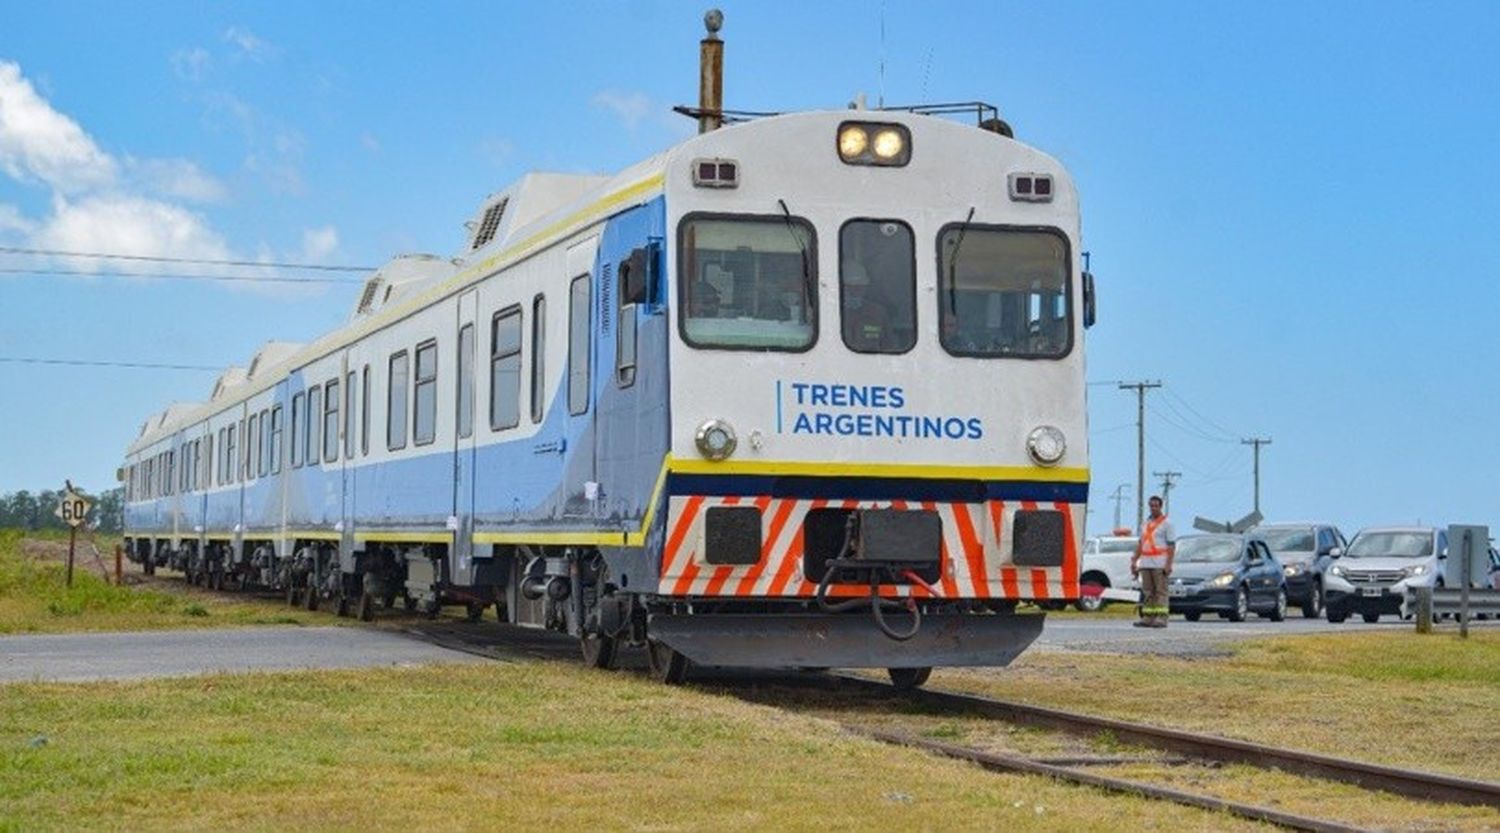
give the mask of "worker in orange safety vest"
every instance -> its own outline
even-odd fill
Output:
[[[1148,503],[1150,516],[1143,530],[1131,562],[1131,574],[1139,577],[1143,596],[1139,620],[1133,624],[1138,627],[1165,628],[1170,611],[1167,581],[1171,572],[1177,536],[1174,528],[1162,511],[1163,503],[1159,496],[1152,496]]]

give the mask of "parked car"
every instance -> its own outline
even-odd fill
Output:
[[[1275,523],[1260,525],[1249,532],[1264,541],[1283,566],[1289,603],[1300,607],[1305,618],[1318,618],[1324,614],[1324,574],[1348,543],[1335,525],[1324,523]]]
[[[1081,584],[1085,590],[1077,603],[1078,610],[1096,611],[1109,601],[1123,601],[1134,602],[1138,601],[1139,583],[1131,576],[1130,563],[1138,540],[1132,536],[1093,536],[1086,541],[1081,562]]]
[[[1488,549],[1490,562],[1489,585],[1491,589],[1500,590],[1500,551],[1498,551],[1492,546]]]
[[[1205,612],[1216,612],[1222,617],[1237,622],[1245,620],[1251,611],[1274,621],[1284,620],[1287,604],[1284,568],[1262,539],[1248,534],[1207,534],[1183,536],[1178,539],[1168,586],[1170,612],[1183,614],[1188,621],[1198,621]]]
[[[1359,613],[1366,622],[1375,623],[1384,614],[1405,614],[1405,601],[1408,588],[1441,586],[1442,560],[1446,558],[1448,543],[1446,530],[1434,527],[1380,527],[1361,530],[1325,575],[1326,616],[1329,622],[1342,622],[1352,613]]]

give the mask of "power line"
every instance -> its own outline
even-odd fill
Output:
[[[1227,439],[1221,439],[1192,427],[1171,417],[1151,404],[1147,404],[1148,409],[1154,414],[1170,425],[1191,436],[1209,442],[1232,444],[1235,440]],[[1182,416],[1180,412],[1173,411],[1178,417]]]
[[[62,359],[30,357],[12,357],[0,356],[0,363],[97,367],[105,367],[143,369],[158,369],[204,371],[219,371],[224,368],[213,366],[160,363],[105,361]]]
[[[375,267],[363,266],[250,261],[139,255],[62,250],[40,249],[0,246],[0,253],[40,256],[106,259],[167,263],[178,263],[275,268],[304,269],[322,271],[357,272],[375,271]]]
[[[81,270],[6,268],[0,268],[0,274],[126,278],[139,278],[143,279],[227,281],[324,284],[355,285],[362,283],[362,279],[271,276],[187,274],[179,273],[169,274],[126,272],[92,272]]]
[[[1200,419],[1204,423],[1211,427],[1215,431],[1227,437],[1235,437],[1235,433],[1223,428],[1224,427],[1201,413],[1183,398],[1172,391],[1164,391],[1169,400],[1174,400]]]

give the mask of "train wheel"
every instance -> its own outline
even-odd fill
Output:
[[[307,611],[317,611],[319,602],[318,593],[315,584],[310,582],[306,587],[302,602]]]
[[[903,691],[912,690],[920,687],[928,681],[932,671],[932,667],[921,667],[917,668],[888,668],[888,673],[895,688]]]
[[[415,612],[417,608],[417,601],[415,597],[403,593],[402,601],[405,612]],[[393,599],[387,602],[387,607],[393,606]]]
[[[597,634],[585,634],[580,639],[582,655],[586,666],[591,668],[602,669],[610,669],[614,667],[617,654],[618,642],[616,638]]]
[[[481,621],[487,605],[480,602],[468,602],[466,608],[466,617],[467,621],[473,623]]]
[[[335,611],[337,617],[344,618],[349,618],[351,611],[351,605],[348,597],[344,592],[340,591],[336,598],[336,604]]]
[[[647,645],[648,663],[651,677],[658,682],[669,685],[679,685],[685,680],[687,668],[687,657],[663,643],[653,639],[648,639]]]
[[[373,621],[374,617],[374,610],[376,602],[374,595],[368,592],[362,592],[356,605],[356,617],[359,621],[368,622]]]
[[[294,584],[289,581],[288,582],[285,589],[286,595],[286,602],[289,607],[295,607],[297,604],[297,589]]]

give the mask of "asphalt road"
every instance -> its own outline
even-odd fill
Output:
[[[440,662],[543,659],[577,661],[578,643],[563,635],[486,623],[473,625],[442,619],[436,622],[394,622],[378,627],[276,627],[124,633],[0,636],[0,683],[38,680],[75,681],[182,676],[208,673],[392,666]],[[1210,618],[1193,624],[1174,617],[1167,630],[1136,629],[1128,617],[1052,617],[1032,651],[1207,656],[1223,654],[1232,641],[1271,635],[1410,629],[1413,624],[1392,619],[1373,625],[1360,622],[1330,623],[1293,616],[1280,623],[1254,619],[1240,624]],[[627,668],[644,665],[642,651],[621,651],[621,664]],[[1474,628],[1496,628],[1498,622],[1475,622]],[[1446,622],[1440,628],[1451,631],[1455,626]]]

